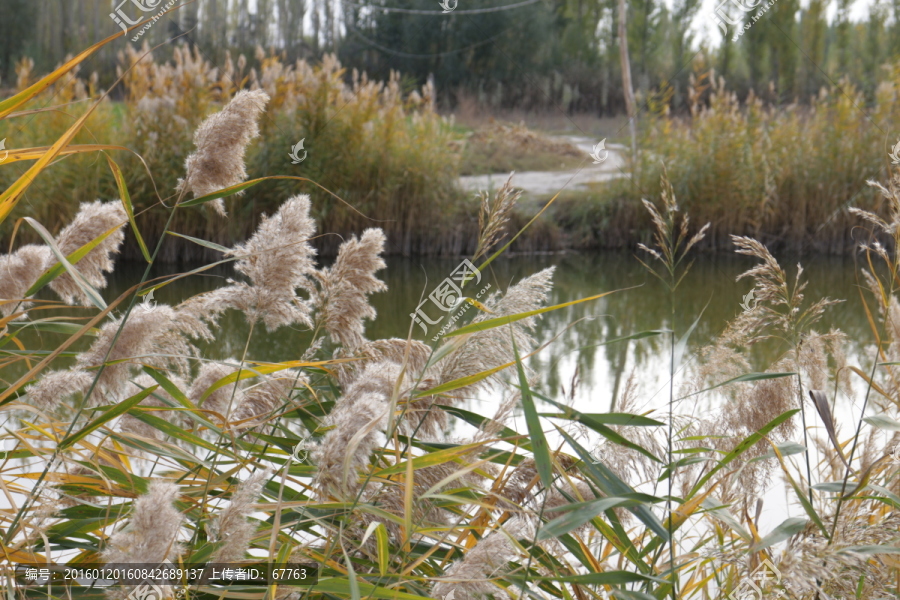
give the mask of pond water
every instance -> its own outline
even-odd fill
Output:
[[[607,343],[642,331],[672,328],[681,336],[700,315],[699,323],[689,339],[685,361],[691,361],[692,352],[711,341],[742,310],[741,301],[752,286],[749,280],[734,281],[738,275],[755,264],[756,260],[736,255],[700,255],[676,292],[674,318],[667,288],[642,267],[634,255],[626,252],[605,252],[593,254],[561,254],[500,258],[483,274],[479,289],[490,282],[492,290],[504,290],[525,276],[555,265],[554,287],[548,304],[560,304],[615,290],[621,290],[602,298],[544,314],[540,319],[534,337],[547,346],[526,362],[539,374],[538,391],[553,398],[571,398],[577,408],[589,412],[606,412],[621,395],[626,380],[633,372],[649,407],[657,395],[668,396],[669,349],[667,335]],[[460,259],[387,257],[387,268],[378,274],[387,283],[388,291],[370,296],[379,317],[367,323],[367,338],[408,337],[411,317],[420,301],[458,266]],[[821,332],[836,327],[847,333],[859,351],[873,340],[859,295],[855,266],[851,258],[806,256],[802,260],[809,285],[805,292],[808,302],[826,296],[847,301],[830,308],[818,328]],[[262,325],[254,330],[247,352],[248,360],[273,361],[298,360],[310,343],[311,332],[286,326],[270,334]],[[210,359],[239,358],[244,350],[250,330],[242,315],[230,310],[222,319],[216,342],[202,347],[203,355]],[[169,304],[224,284],[234,271],[227,265],[179,280],[155,292],[154,300]],[[119,263],[103,296],[109,301],[140,280],[145,266],[139,263]],[[751,354],[755,368],[762,369],[786,348],[773,340],[753,347]],[[24,337],[28,349],[49,350],[65,338],[60,334],[34,332]],[[151,277],[188,271],[201,265],[160,265],[153,270]],[[791,277],[795,271],[797,258],[781,260]],[[411,332],[419,340],[427,337],[417,325]],[[434,318],[437,309],[429,303],[425,310]],[[430,326],[428,337],[435,336],[440,326]],[[493,403],[489,395],[472,401]]]
[[[628,252],[605,252],[594,254],[564,254],[502,258],[493,263],[477,288],[491,282],[491,289],[505,289],[522,278],[549,266],[556,266],[555,285],[548,304],[560,304],[618,289],[609,296],[544,314],[534,335],[545,347],[526,362],[538,375],[537,391],[589,413],[609,412],[621,397],[627,379],[634,373],[638,394],[637,412],[664,408],[668,399],[669,360],[667,335],[607,343],[645,331],[673,328],[680,337],[702,313],[688,344],[684,361],[688,369],[697,349],[710,342],[741,309],[741,300],[751,288],[751,281],[734,279],[757,261],[737,255],[699,255],[677,292],[674,317],[666,288]],[[406,337],[410,329],[410,314],[429,292],[456,268],[460,259],[388,257],[386,269],[379,274],[390,290],[371,296],[379,317],[368,325],[367,338]],[[852,258],[805,256],[802,260],[809,283],[805,292],[808,303],[824,296],[847,301],[830,308],[817,329],[839,328],[850,336],[850,360],[857,365],[873,338],[862,305]],[[260,326],[255,329],[248,345],[247,359],[276,362],[299,359],[311,342],[309,331],[285,327],[271,334]],[[201,349],[207,358],[218,359],[242,356],[250,329],[242,315],[232,311],[223,316],[217,341]],[[154,300],[169,304],[224,284],[233,273],[230,267],[218,267],[157,290]],[[767,493],[761,524],[766,531],[774,527],[789,514],[802,514],[775,484]],[[119,264],[103,296],[112,300],[141,279],[144,264]],[[763,370],[786,348],[773,339],[749,350],[755,370]],[[34,331],[21,337],[28,349],[51,350],[66,338],[61,334]],[[502,392],[495,391],[469,399],[464,408],[489,417],[496,410]],[[855,423],[861,408],[840,396],[835,410],[838,423]],[[152,272],[153,277],[191,270],[199,265],[161,265]],[[708,407],[696,403],[679,405],[693,416],[708,416]],[[551,445],[558,448],[560,439],[549,423],[545,425]],[[511,426],[522,432],[527,430],[521,414],[515,414]],[[797,259],[781,260],[793,278]],[[454,421],[451,435],[462,436],[467,428]],[[842,428],[842,437],[853,435],[850,424]],[[19,376],[8,367],[3,379]],[[413,335],[421,340],[426,336],[415,326]],[[583,445],[596,444],[599,439],[585,439]],[[555,412],[550,406],[542,406],[541,411]]]

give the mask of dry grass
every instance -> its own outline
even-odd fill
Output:
[[[896,96],[900,85],[900,69],[888,69],[871,103],[850,85],[823,90],[810,107],[769,105],[753,95],[740,99],[722,81],[702,79],[693,83],[691,114],[682,116],[648,115],[640,121],[642,132],[639,147],[643,149],[634,180],[620,179],[600,189],[562,201],[556,210],[555,222],[570,235],[575,248],[628,247],[653,235],[649,223],[639,206],[640,199],[659,196],[659,179],[663,163],[677,195],[683,199],[683,207],[696,219],[712,226],[701,247],[731,251],[730,235],[752,236],[775,251],[813,251],[839,254],[852,252],[856,245],[852,231],[859,222],[847,213],[847,207],[856,206],[883,215],[888,208],[883,198],[865,185],[868,179],[886,179],[890,165],[884,135],[898,119]]]
[[[462,141],[462,158],[459,169],[460,175],[507,173],[513,171],[546,171],[574,169],[584,164],[586,156],[580,149],[567,142],[551,138],[528,129],[523,123],[507,125],[497,122],[492,123],[469,134]]]
[[[115,156],[121,163],[138,212],[149,207],[159,198],[172,198],[184,173],[185,159],[196,151],[192,160],[221,161],[243,164],[243,149],[257,132],[265,144],[251,144],[247,150],[246,177],[282,174],[317,180],[356,208],[352,209],[313,185],[304,190],[312,197],[316,217],[330,235],[315,241],[321,251],[334,255],[343,236],[377,224],[386,231],[392,252],[446,252],[475,243],[475,227],[439,227],[436,213],[453,223],[477,214],[476,202],[461,202],[455,186],[459,156],[449,149],[453,136],[449,124],[433,110],[432,91],[427,87],[403,95],[398,76],[386,82],[369,81],[364,75],[348,74],[334,58],[326,57],[320,65],[282,63],[277,57],[258,52],[261,68],[248,70],[242,58],[217,68],[184,47],[176,48],[171,62],[161,63],[130,47],[118,57],[124,74],[125,101],[101,103],[76,139],[77,143],[115,143],[132,149],[142,157],[150,171],[134,156]],[[118,194],[107,167],[90,156],[77,155],[61,160],[30,188],[28,213],[54,232],[73,217],[73,202],[86,202]],[[294,183],[266,182],[244,195],[224,199],[230,218],[209,218],[205,210],[178,215],[172,229],[224,245],[246,237],[255,229],[261,214],[275,211],[283,199],[297,191]],[[207,135],[201,131],[195,149],[192,131],[230,100],[241,85],[271,97],[256,129],[249,129],[241,139]],[[8,137],[8,148],[50,145],[86,108],[84,102],[45,115],[0,123],[0,138]],[[70,78],[51,86],[45,94],[55,104],[99,96],[89,80]],[[217,256],[206,248],[178,240],[163,247],[160,260],[171,262]],[[165,217],[151,211],[141,229],[152,246],[165,226]],[[7,186],[23,171],[20,163],[0,169],[0,185]],[[288,153],[303,138],[309,156],[299,165],[293,165]],[[201,194],[220,179],[203,184],[190,180],[186,186]],[[27,64],[22,63],[22,86],[35,78]],[[0,231],[0,240],[7,245],[13,229],[6,223]],[[137,248],[128,245],[125,256],[138,259]],[[219,178],[230,169],[222,164]]]

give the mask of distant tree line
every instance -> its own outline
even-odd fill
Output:
[[[273,48],[287,59],[317,59],[326,53],[336,53],[344,66],[366,72],[372,78],[386,79],[392,69],[401,73],[407,89],[433,78],[441,105],[452,109],[464,96],[494,108],[558,109],[611,115],[625,111],[614,0],[446,0],[456,9],[446,14],[436,0],[181,0],[180,8],[171,10],[141,38],[154,46],[177,34],[217,64],[227,52],[246,55],[249,67],[257,66],[256,47]],[[779,0],[735,42],[733,25],[716,47],[697,40],[693,25],[713,17],[701,12],[701,0],[674,0],[670,9],[664,0],[628,0],[627,31],[632,75],[639,102],[645,106],[683,109],[690,75],[714,70],[742,95],[752,90],[770,101],[805,102],[824,86],[848,80],[871,97],[887,66],[900,58],[900,0],[872,0],[866,20],[849,21],[850,0],[837,0],[836,17],[826,21],[826,0],[811,0],[804,9],[798,0]],[[109,14],[120,5],[133,19],[142,14],[133,2],[154,3],[150,0],[54,0],[3,0],[3,34],[0,38],[0,87],[14,87],[16,62],[26,55],[34,59],[38,71],[50,70],[67,56],[118,30]],[[81,69],[100,72],[102,86],[114,81],[118,50],[131,40],[121,40],[97,55]],[[156,55],[165,57],[165,46]]]

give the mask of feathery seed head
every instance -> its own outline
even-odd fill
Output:
[[[211,563],[228,563],[237,562],[243,559],[257,527],[246,518],[253,512],[253,505],[257,500],[266,481],[272,474],[268,468],[255,473],[239,485],[232,497],[230,504],[223,509],[217,516],[211,526],[211,530],[215,532],[215,541],[224,541],[223,545],[217,549],[210,560]]]
[[[182,374],[187,374],[189,370],[188,357],[196,352],[176,328],[175,312],[169,305],[139,304],[133,310],[123,325],[121,317],[108,322],[101,328],[96,340],[86,352],[78,355],[76,362],[78,368],[85,369],[92,366],[98,366],[106,360],[111,361],[125,360],[116,364],[107,364],[99,378],[101,392],[109,396],[107,400],[115,402],[122,399],[132,369],[146,364],[163,368],[172,367]],[[121,325],[121,331],[116,338]]]
[[[493,202],[490,201],[490,195],[486,192],[480,193],[479,230],[479,237],[477,247],[473,256],[474,260],[484,255],[494,246],[504,233],[504,227],[508,221],[511,213],[522,194],[522,190],[513,188],[511,183],[514,172],[512,173],[504,184],[497,192]]]
[[[388,413],[393,392],[401,374],[400,364],[387,361],[370,363],[337,402],[334,409],[326,419],[326,424],[334,426],[310,452],[311,462],[317,465],[317,486],[322,496],[326,497],[330,494],[340,498],[351,498],[359,487],[357,471],[368,464],[371,454],[383,438],[388,424]],[[405,377],[399,384],[409,386]],[[400,391],[401,397],[405,391],[402,386]]]
[[[183,192],[191,191],[196,198],[241,183],[247,176],[244,158],[246,148],[250,141],[259,135],[258,120],[270,98],[268,94],[260,90],[249,91],[245,90],[237,93],[231,101],[219,112],[208,117],[195,131],[194,142],[197,150],[186,159],[186,178],[179,181],[178,191]],[[223,199],[213,201],[213,207],[220,215],[225,216]]]
[[[178,486],[171,482],[156,480],[150,484],[148,493],[137,498],[134,502],[133,511],[128,526],[110,536],[107,547],[102,554],[104,562],[113,563],[138,563],[157,564],[167,560],[172,560],[181,554],[181,547],[176,540],[184,517],[173,505],[178,496]]]
[[[236,262],[236,270],[250,278],[252,285],[236,282],[224,289],[217,298],[229,306],[243,311],[251,322],[262,320],[270,332],[283,325],[300,323],[311,326],[310,309],[306,302],[295,293],[297,288],[311,289],[309,277],[315,270],[314,257],[316,252],[308,242],[315,232],[315,221],[309,216],[310,206],[309,196],[299,195],[287,200],[272,217],[264,218],[258,229],[248,241],[233,248],[226,255],[242,257]]]
[[[243,401],[243,389],[240,382],[232,382],[213,391],[204,399],[203,397],[214,384],[223,378],[237,371],[240,366],[236,361],[230,360],[219,362],[203,362],[197,375],[193,381],[187,395],[191,402],[202,409],[215,411],[223,417],[227,417],[227,413]]]
[[[640,261],[642,265],[663,282],[672,290],[678,287],[682,277],[676,274],[676,270],[691,248],[705,237],[709,224],[704,225],[698,233],[688,239],[689,217],[685,214],[678,223],[677,216],[679,210],[675,197],[674,189],[668,177],[666,169],[664,165],[661,177],[663,212],[659,211],[654,204],[645,199],[641,200],[649,213],[654,227],[654,241],[656,248],[651,248],[643,244],[637,245],[665,266],[665,273],[658,272],[646,263]],[[685,274],[690,267],[689,263],[684,269]]]
[[[148,438],[162,440],[167,435],[159,429],[126,413],[120,420],[119,429],[124,432],[130,432]],[[140,406],[157,407],[164,407],[178,404],[176,400],[164,388],[160,387],[154,392],[141,401]],[[146,373],[142,373],[134,378],[125,393],[131,395],[156,385],[156,380]],[[180,427],[185,427],[180,412],[172,410],[165,411],[153,411],[153,416],[163,419]],[[186,389],[185,382],[179,377],[171,375],[169,378],[178,390]],[[169,403],[161,401],[160,397],[165,399]]]
[[[439,383],[444,383],[513,361],[514,357],[512,334],[520,357],[531,351],[534,341],[529,332],[536,325],[536,317],[529,317],[504,326],[498,327],[473,334],[459,349],[452,352],[435,366],[439,372],[435,379]],[[552,287],[552,278],[556,267],[550,267],[523,279],[501,296],[499,292],[491,295],[485,303],[491,313],[480,313],[472,322],[480,322],[487,319],[513,315],[538,309],[543,305]],[[500,373],[464,389],[469,393],[475,389],[490,385],[498,379]]]
[[[123,227],[127,222],[127,216],[121,202],[117,201],[104,203],[100,201],[90,203],[82,203],[79,211],[71,223],[64,228],[56,238],[56,243],[63,255],[68,255],[112,229],[118,228],[78,262],[76,268],[93,287],[102,288],[107,285],[104,273],[113,271],[113,256],[118,253],[124,237]],[[63,273],[50,283],[50,287],[68,304],[80,303],[86,306],[90,304],[90,299],[75,282],[68,273]],[[51,264],[57,262],[52,259]]]
[[[27,245],[18,249],[15,253],[7,255],[0,255],[0,317],[6,317],[16,312],[25,311],[32,303],[23,300],[26,292],[37,280],[51,263],[53,255],[50,249],[44,245]]]
[[[36,383],[27,389],[28,403],[42,410],[50,410],[59,405],[62,400],[76,393],[87,391],[94,378],[95,374],[79,369],[48,372]]]
[[[386,290],[387,286],[373,274],[386,266],[381,257],[385,241],[384,233],[379,229],[367,229],[359,240],[354,236],[341,245],[334,265],[315,273],[323,290],[313,298],[318,310],[318,320],[322,322],[334,341],[352,350],[365,343],[363,320],[376,318],[376,310],[368,303],[367,294]]]
[[[292,369],[279,372],[277,376],[265,375],[258,378],[257,383],[244,389],[240,404],[233,408],[233,417],[235,421],[257,420],[267,417],[275,411],[291,403],[291,393],[295,385],[302,386],[308,380],[299,371]]]

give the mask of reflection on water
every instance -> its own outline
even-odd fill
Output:
[[[556,264],[555,286],[549,302],[559,304],[617,289],[624,290],[600,299],[544,314],[535,336],[548,346],[528,361],[538,374],[537,391],[558,399],[572,398],[573,405],[583,412],[604,412],[622,395],[629,376],[635,373],[637,405],[633,412],[664,407],[668,397],[669,350],[667,335],[614,343],[607,342],[643,331],[673,327],[679,337],[703,313],[688,344],[686,362],[700,345],[710,342],[740,310],[744,295],[752,288],[749,281],[734,282],[737,275],[756,263],[752,259],[734,255],[700,256],[678,290],[674,313],[665,286],[651,275],[628,252],[507,258],[493,263],[478,288],[490,281],[493,289],[507,289],[509,285],[539,270]],[[390,290],[371,297],[380,317],[367,328],[368,338],[405,337],[410,329],[410,313],[460,262],[456,259],[388,258],[388,268],[380,273]],[[873,340],[861,304],[852,260],[833,257],[805,257],[803,261],[809,282],[806,292],[807,302],[826,296],[847,301],[829,309],[819,328],[820,332],[837,326],[850,337],[850,362],[859,363],[862,347]],[[248,347],[248,358],[263,361],[297,360],[309,346],[311,333],[286,327],[272,334],[257,326]],[[250,329],[241,315],[231,310],[222,317],[218,340],[202,348],[203,356],[214,359],[242,356]],[[156,301],[173,304],[187,297],[220,286],[233,271],[222,267],[178,281],[155,292]],[[802,515],[802,508],[790,504],[779,485],[773,485],[764,495],[765,505],[760,522],[761,531],[770,531],[786,517]],[[104,297],[111,300],[140,280],[144,267],[139,264],[120,264]],[[776,339],[755,345],[750,356],[755,371],[763,369],[785,349]],[[66,338],[61,334],[31,332],[21,338],[28,349],[53,350]],[[493,415],[499,402],[494,392],[470,399],[465,408],[484,415]],[[834,413],[838,423],[856,423],[861,409],[840,396]],[[709,419],[709,407],[690,400],[678,404],[679,412]],[[564,446],[550,421],[544,423],[552,447]],[[25,364],[5,368],[2,379],[12,380],[24,372]],[[453,418],[449,435],[465,436],[469,427]],[[527,430],[521,414],[514,414],[510,426],[519,431]],[[588,449],[600,441],[599,436],[591,433],[586,440],[573,432]],[[161,266],[152,276],[178,272],[171,266]],[[791,278],[797,261],[784,259]],[[417,326],[412,333],[420,339],[426,337]],[[813,464],[821,459],[813,445]],[[74,348],[82,350],[91,338]],[[429,335],[434,335],[440,327],[434,325]],[[842,435],[853,433],[845,428]]]
[[[752,285],[747,279],[735,283],[736,276],[757,262],[750,258],[734,255],[699,256],[677,292],[674,317],[666,288],[640,265],[631,253],[605,252],[601,253],[518,257],[496,260],[484,274],[479,289],[490,281],[492,290],[505,289],[527,275],[553,265],[557,266],[551,304],[559,304],[613,290],[623,290],[601,299],[544,314],[535,336],[548,346],[528,362],[539,374],[539,391],[552,397],[574,397],[575,405],[589,412],[606,412],[633,370],[649,404],[655,393],[663,389],[667,398],[668,362],[668,336],[660,336],[609,344],[605,342],[647,330],[674,327],[679,336],[703,313],[688,345],[689,352],[706,343],[722,330],[726,322],[741,312],[741,301]],[[381,274],[390,290],[371,296],[379,317],[367,327],[368,338],[407,337],[411,315],[420,301],[460,263],[458,259],[391,257]],[[837,257],[804,257],[802,261],[810,284],[806,291],[808,301],[827,296],[848,300],[830,309],[818,329],[840,328],[859,346],[870,343],[872,338],[860,300],[852,259]],[[261,326],[252,333],[247,356],[256,361],[281,361],[299,359],[311,341],[311,332],[286,326],[271,334]],[[242,356],[250,328],[241,315],[231,310],[223,316],[216,342],[202,346],[203,356],[214,359]],[[234,273],[228,265],[180,280],[155,292],[155,301],[173,303],[223,284]],[[144,266],[138,263],[119,264],[104,295],[111,300],[140,280]],[[53,350],[65,337],[60,334],[33,332],[22,336],[28,349]],[[752,348],[753,365],[760,369],[784,349],[776,340]],[[189,270],[197,265],[181,266],[161,265],[152,272],[153,277]],[[797,260],[784,259],[782,263],[792,278]],[[421,340],[426,337],[417,325],[412,334]],[[431,326],[429,336],[436,334],[440,326]]]

